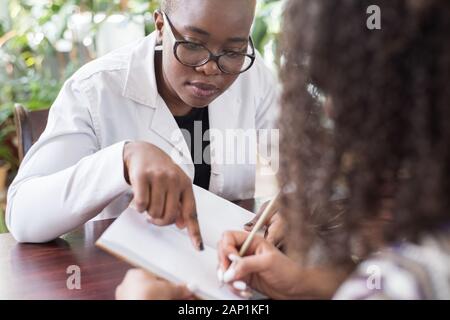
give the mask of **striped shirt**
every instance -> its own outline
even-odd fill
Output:
[[[352,275],[343,283],[335,294],[334,299],[341,300],[375,299],[414,300],[431,300],[450,299],[450,230],[439,235],[423,237],[419,244],[403,243],[378,252],[360,264]]]

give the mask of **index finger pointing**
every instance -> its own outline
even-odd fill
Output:
[[[183,192],[181,197],[182,205],[182,216],[186,226],[187,226],[188,233],[194,246],[199,250],[202,251],[204,248],[203,240],[202,239],[196,211],[195,198],[193,193],[192,186],[190,186]]]

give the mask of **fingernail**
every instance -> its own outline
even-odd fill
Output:
[[[142,213],[142,210],[139,210],[135,204],[133,203],[132,203],[128,206],[139,213]]]
[[[234,254],[229,254],[228,257],[229,260],[233,262],[237,262],[237,261],[241,260],[241,257]]]
[[[217,271],[217,277],[219,281],[219,282],[223,282],[224,273],[222,269],[220,267]]]
[[[188,283],[186,286],[189,291],[193,293],[194,293],[198,290],[198,286],[194,283]]]
[[[235,275],[235,268],[233,266],[229,266],[231,267],[224,273],[223,277],[223,281],[226,283],[227,283],[234,279]]]
[[[247,291],[242,291],[239,293],[242,298],[249,299],[253,296],[251,292]]]
[[[147,219],[146,219],[148,223],[153,224],[154,220],[152,217],[147,217]]]
[[[245,282],[241,281],[237,281],[233,282],[233,287],[237,290],[241,291],[245,291],[247,288],[247,286]]]

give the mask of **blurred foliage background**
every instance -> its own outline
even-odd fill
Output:
[[[49,108],[56,97],[64,81],[82,65],[130,41],[149,34],[154,30],[152,13],[159,7],[159,0],[52,0],[0,0],[0,232],[5,230],[2,218],[7,185],[13,180],[18,168],[17,144],[13,116],[14,104],[19,103],[31,110]],[[252,32],[255,44],[267,63],[274,69],[278,67],[277,39],[280,29],[280,19],[283,0],[258,0],[257,14]]]

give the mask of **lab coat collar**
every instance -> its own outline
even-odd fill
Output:
[[[157,105],[158,92],[154,64],[154,57],[156,41],[156,33],[154,32],[141,41],[133,51],[130,58],[127,73],[125,85],[123,91],[123,96],[131,99],[141,104],[155,108]]]

